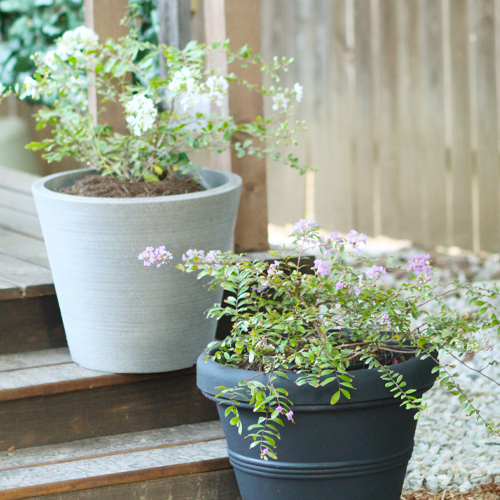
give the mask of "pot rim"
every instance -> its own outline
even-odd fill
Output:
[[[229,387],[238,387],[238,383],[255,376],[258,372],[225,366],[210,359],[203,359],[210,355],[206,349],[199,357],[197,363],[197,385],[206,397],[224,404],[228,402],[232,404],[230,399],[216,397],[221,391],[216,387],[224,386]],[[382,380],[379,370],[364,368],[350,371],[348,373],[353,376],[352,384],[356,388],[350,392],[352,398],[348,400],[343,394],[336,405],[359,403],[376,400],[391,399],[400,404],[401,399],[395,399],[390,389],[385,386],[386,381]],[[337,384],[333,382],[325,386],[313,387],[308,384],[298,386],[294,383],[298,378],[306,375],[289,372],[289,379],[277,376],[278,386],[284,388],[288,391],[288,397],[293,403],[294,407],[298,405],[317,405],[330,404],[331,397],[338,388]],[[401,374],[406,384],[405,389],[414,389],[418,392],[424,392],[431,388],[437,378],[437,373],[432,373],[432,368],[437,365],[434,359],[429,357],[424,360],[419,356],[395,365],[388,365],[389,369],[397,375]],[[261,372],[261,376],[255,378],[262,382],[267,379],[268,374]],[[235,401],[244,402],[243,398],[234,398]]]
[[[208,168],[197,169],[201,176],[203,173],[220,175],[223,181],[221,185],[212,188],[210,187],[203,191],[192,193],[151,197],[115,198],[98,197],[80,196],[71,194],[56,192],[45,185],[56,179],[76,175],[83,176],[92,172],[96,172],[96,169],[88,168],[56,173],[37,180],[32,184],[32,192],[36,195],[42,196],[49,199],[64,200],[69,202],[102,205],[118,205],[141,204],[148,204],[162,202],[169,202],[184,201],[209,197],[225,193],[240,188],[242,184],[242,180],[240,176],[232,172],[221,171]]]

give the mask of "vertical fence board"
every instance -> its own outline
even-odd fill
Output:
[[[355,92],[356,105],[354,109],[356,121],[356,132],[353,138],[355,146],[355,165],[354,169],[356,196],[357,229],[365,233],[373,234],[374,226],[374,178],[373,133],[372,129],[373,119],[373,92],[371,22],[371,4],[365,0],[354,0],[355,64],[355,79],[356,83]]]
[[[379,60],[379,85],[377,91],[379,95],[378,102],[377,125],[378,123],[380,177],[381,227],[382,234],[393,237],[398,237],[400,233],[402,204],[400,185],[399,151],[398,144],[399,131],[398,126],[398,102],[397,97],[399,89],[398,78],[397,41],[398,42],[396,0],[381,0],[379,4],[379,45],[380,49]]]
[[[447,234],[446,221],[446,190],[444,97],[443,47],[442,36],[443,31],[442,14],[442,3],[434,0],[423,0],[421,4],[422,12],[422,57],[423,111],[424,137],[425,142],[422,158],[422,167],[421,174],[424,179],[423,199],[424,231],[424,238],[423,243],[429,246],[438,244],[444,240]]]
[[[318,165],[319,169],[315,176],[315,216],[319,224],[328,229],[346,232],[355,226],[353,207],[352,164],[350,135],[352,116],[352,101],[349,91],[348,60],[352,58],[352,47],[347,46],[346,21],[346,0],[338,0],[331,3],[331,8],[329,13],[331,25],[330,41],[331,45],[329,83],[330,102],[327,108],[327,123],[325,124],[326,140],[324,147],[328,147],[327,162]]]
[[[499,233],[499,192],[500,180],[497,144],[497,113],[495,50],[495,31],[494,0],[478,0],[474,2],[476,9],[477,50],[476,59],[476,80],[477,84],[476,103],[478,116],[477,125],[477,174],[479,207],[480,233],[480,247],[485,250],[498,252],[500,248]]]
[[[450,17],[450,62],[451,76],[450,80],[451,118],[451,142],[450,153],[452,169],[452,243],[457,246],[465,248],[473,248],[472,170],[471,123],[469,72],[469,44],[467,6],[467,0],[453,0],[449,11]]]
[[[269,219],[271,223],[282,225],[295,222],[304,216],[305,192],[305,181],[296,171],[292,171],[289,167],[267,160]],[[265,0],[261,0],[261,19],[263,36],[262,43],[262,54],[265,61],[270,62],[274,56],[283,57],[295,57],[293,40],[295,27],[293,21],[295,6],[290,0],[275,0],[271,2]],[[314,87],[311,87],[312,78],[308,74],[300,75],[297,80],[303,85],[306,92],[314,93]],[[294,70],[291,70],[280,83],[285,86],[293,85]],[[302,146],[307,140],[306,133],[301,133],[298,138]],[[305,104],[298,106],[297,115],[302,117],[304,112]],[[298,64],[307,54],[297,55]],[[270,103],[266,101],[266,113],[270,113]],[[294,154],[303,152],[294,150]],[[265,83],[270,84],[269,79]]]
[[[423,231],[421,201],[421,194],[423,187],[422,176],[420,172],[422,167],[421,148],[422,139],[421,134],[421,90],[420,67],[421,55],[419,41],[420,26],[419,3],[414,0],[398,0],[397,4],[398,30],[398,92],[398,106],[399,144],[400,156],[399,160],[400,172],[401,222],[400,238],[407,238],[421,242],[423,238]]]

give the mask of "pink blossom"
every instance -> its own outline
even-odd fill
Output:
[[[360,245],[362,244],[366,244],[367,238],[366,234],[359,233],[355,230],[351,230],[346,237],[347,242],[352,245],[354,249],[358,250]]]
[[[304,219],[302,219],[296,223],[294,227],[294,232],[300,233],[302,232],[306,232],[312,227],[317,226],[317,222],[313,220],[308,221]]]
[[[381,275],[386,275],[387,273],[385,268],[381,266],[379,266],[373,265],[365,274],[367,275],[366,276],[374,280],[375,281],[379,279]]]
[[[329,262],[321,259],[316,259],[314,262],[314,268],[316,268],[319,275],[321,276],[325,276],[330,274],[330,269]]]
[[[190,261],[194,261],[198,257],[200,258],[204,256],[204,251],[202,250],[190,249],[182,256],[182,260],[185,262]]]
[[[409,265],[407,271],[414,274],[418,282],[422,283],[427,282],[431,280],[431,268],[430,264],[431,262],[429,254],[414,254],[410,260],[408,261]]]
[[[270,265],[268,270],[267,273],[269,276],[273,275],[277,275],[282,274],[282,271],[278,269],[280,264],[279,261],[275,260],[273,264]]]
[[[143,252],[138,255],[138,259],[143,260],[144,262],[144,266],[151,266],[151,264],[155,264],[158,268],[162,265],[168,263],[168,261],[172,260],[173,256],[170,252],[166,251],[165,246],[161,246],[155,249],[151,246],[146,248]]]

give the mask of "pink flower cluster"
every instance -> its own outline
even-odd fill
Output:
[[[431,268],[430,264],[431,262],[429,254],[416,254],[408,261],[409,265],[407,271],[414,274],[417,280],[417,282],[422,283],[431,281]]]
[[[150,266],[154,263],[158,268],[172,260],[173,256],[170,252],[166,251],[165,246],[161,246],[155,249],[155,248],[150,246],[146,248],[143,252],[139,254],[138,259],[144,261],[144,266]]]

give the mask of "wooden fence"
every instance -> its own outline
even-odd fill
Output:
[[[305,178],[285,167],[270,164],[268,169],[268,201],[270,223],[281,224],[292,223],[305,216],[314,218],[326,229],[346,232],[353,228],[371,235],[382,234],[397,238],[407,238],[425,246],[452,245],[475,250],[500,251],[500,168],[499,161],[500,119],[500,17],[500,0],[261,0],[261,49],[267,60],[275,55],[295,58],[296,63],[283,81],[286,86],[298,81],[304,86],[304,99],[296,109],[297,118],[307,120],[309,130],[301,135],[299,153],[304,160],[318,166],[318,172]],[[190,1],[195,13],[190,20],[192,37],[203,40],[204,9],[213,7],[215,0]]]
[[[407,238],[426,246],[449,245],[500,252],[499,90],[500,85],[500,0],[262,0],[262,50],[266,56],[283,55],[296,57],[296,64],[284,83],[301,82],[305,89],[303,102],[297,110],[297,116],[308,121],[309,129],[301,139],[300,154],[318,167],[318,172],[307,182],[283,168],[269,167],[269,201],[271,222],[281,224],[297,220],[307,212],[328,230],[348,231],[353,228],[371,235],[381,234],[398,238]],[[306,184],[312,197],[306,197]]]

